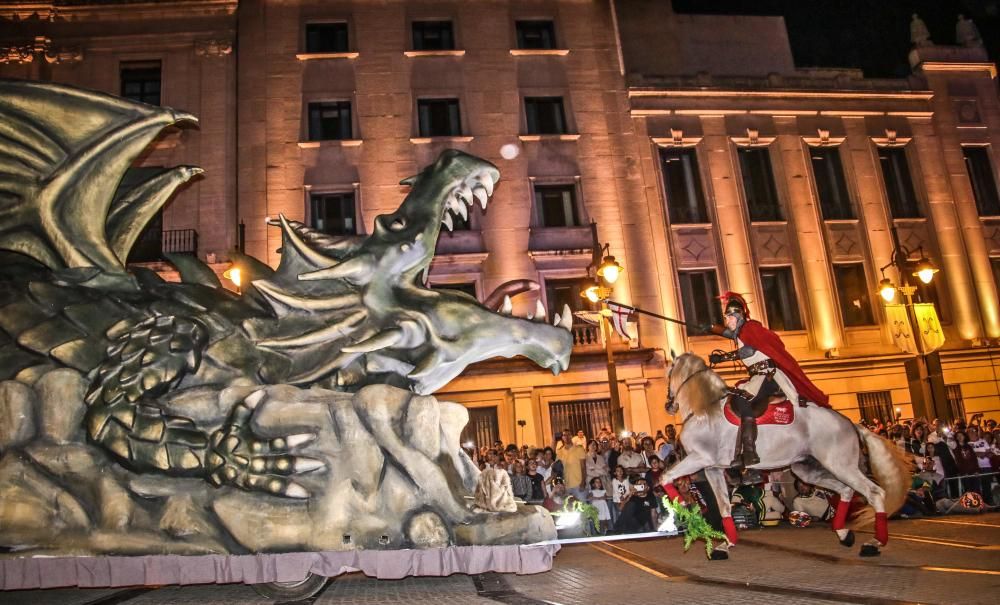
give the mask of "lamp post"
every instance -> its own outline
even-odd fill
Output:
[[[911,383],[911,397],[914,401],[914,417],[925,416],[929,420],[936,417],[947,422],[951,422],[951,409],[946,405],[939,407],[938,402],[943,398],[935,394],[935,384],[928,370],[928,353],[925,349],[920,332],[921,330],[914,306],[913,296],[918,288],[910,284],[910,277],[916,277],[925,284],[930,284],[938,270],[923,252],[922,247],[914,251],[900,245],[896,226],[891,229],[894,246],[890,262],[879,269],[882,275],[879,288],[879,294],[888,305],[893,302],[898,292],[902,294],[907,319],[914,342],[915,354],[913,369],[920,387],[915,391]],[[895,267],[901,283],[899,288],[885,276],[885,270],[891,266]],[[920,256],[915,269],[911,271],[907,266],[912,252],[918,252]]]
[[[613,330],[610,325],[611,312],[607,304],[607,300],[613,292],[611,287],[625,270],[609,252],[609,244],[602,245],[599,241],[596,222],[591,222],[593,245],[592,261],[588,268],[588,275],[593,278],[594,282],[579,294],[593,303],[600,303],[599,324],[606,354],[613,429],[619,435],[624,429],[624,415],[619,396],[616,366],[610,341]]]

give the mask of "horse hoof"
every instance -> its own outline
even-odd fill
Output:
[[[880,551],[878,547],[874,545],[870,544],[864,544],[861,548],[860,553],[859,553],[861,557],[872,557],[880,555]]]
[[[728,552],[721,550],[713,550],[709,556],[710,560],[728,560],[729,556],[728,557]]]
[[[839,540],[840,544],[845,547],[849,548],[853,546],[855,542],[855,535],[853,531],[849,531],[843,539]],[[865,556],[874,556],[872,555],[862,555]],[[876,554],[878,554],[876,548]]]

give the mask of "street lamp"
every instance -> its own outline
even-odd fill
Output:
[[[911,385],[911,397],[915,402],[920,401],[923,413],[919,415],[915,404],[915,416],[937,417],[950,422],[951,409],[939,409],[937,403],[940,398],[935,393],[935,386],[929,374],[927,356],[931,351],[925,350],[918,318],[914,305],[913,296],[918,289],[910,283],[910,277],[917,277],[923,284],[930,284],[938,270],[927,257],[921,247],[916,250],[910,250],[900,244],[896,227],[891,229],[894,246],[889,263],[879,269],[882,275],[879,287],[879,294],[889,306],[896,298],[897,293],[902,293],[903,297],[902,305],[905,309],[906,321],[914,342],[916,370],[920,387],[916,393]],[[902,283],[898,286],[885,276],[885,270],[892,266],[896,268],[898,276]],[[921,255],[913,271],[908,269],[909,258],[915,251]]]
[[[593,275],[593,282],[581,292],[580,296],[595,304],[600,303],[599,323],[606,354],[613,429],[617,434],[624,430],[624,416],[618,390],[617,374],[610,339],[613,331],[610,325],[611,312],[606,302],[613,292],[612,285],[616,282],[624,271],[624,267],[616,261],[615,257],[609,254],[609,244],[602,245],[599,241],[596,222],[591,222],[593,249],[592,260],[588,268],[588,275]]]

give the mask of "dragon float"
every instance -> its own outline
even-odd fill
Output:
[[[193,256],[169,256],[183,280],[169,283],[152,270],[124,264],[145,225],[183,185],[203,172],[194,166],[171,167],[127,190],[122,177],[164,128],[197,122],[191,114],[55,84],[0,80],[0,381],[0,411],[13,420],[0,437],[0,545],[8,548],[81,552],[234,552],[508,542],[554,535],[550,518],[529,506],[504,521],[486,520],[464,504],[479,474],[459,446],[459,435],[469,416],[461,405],[439,402],[430,395],[478,360],[521,355],[556,373],[569,367],[572,316],[566,307],[550,321],[541,308],[530,318],[512,317],[508,297],[497,311],[460,292],[428,288],[427,275],[440,232],[477,202],[485,209],[500,176],[495,165],[452,149],[403,184],[411,189],[397,211],[376,217],[368,238],[334,237],[282,217],[274,222],[283,235],[278,269],[236,253],[247,286],[238,294],[223,288],[213,270]]]

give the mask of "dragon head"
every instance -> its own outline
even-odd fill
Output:
[[[249,320],[245,326],[259,346],[284,354],[290,361],[286,376],[265,376],[265,380],[329,386],[352,390],[374,382],[396,384],[429,395],[460,374],[469,364],[494,357],[524,356],[556,373],[568,367],[572,338],[570,330],[572,317],[567,308],[549,324],[544,310],[536,310],[534,318],[518,318],[494,312],[464,293],[426,288],[426,278],[442,225],[451,229],[454,214],[466,218],[470,207],[478,202],[485,211],[500,173],[491,163],[456,150],[448,150],[421,173],[402,182],[412,189],[396,212],[376,217],[372,234],[362,241],[325,235],[282,217],[283,241],[281,265],[272,277],[252,282],[274,311],[275,318]]]

